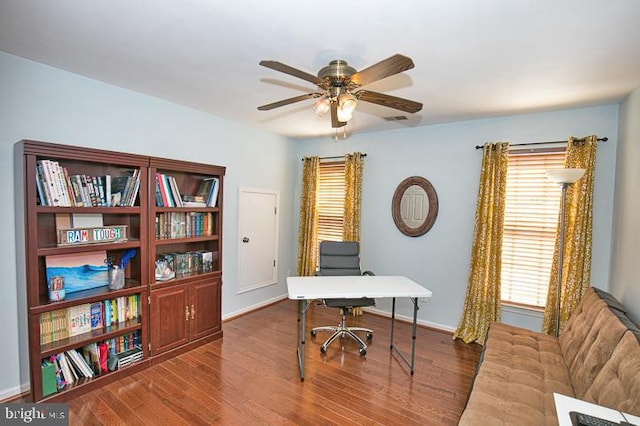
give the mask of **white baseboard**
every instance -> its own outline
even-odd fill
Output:
[[[427,327],[451,333],[455,331],[454,327],[428,321],[418,319],[417,324]],[[369,307],[362,309],[366,312],[371,312],[371,313],[389,318],[391,317],[391,313],[386,311],[376,309],[374,308]],[[402,315],[396,314],[395,316],[397,320],[409,323],[411,324],[413,321],[413,317]]]
[[[13,387],[6,389],[0,391],[0,401],[8,399],[14,398],[26,392],[29,392],[30,388],[30,383],[23,383],[22,385]]]
[[[282,295],[278,296],[234,312],[223,315],[222,320],[225,321],[231,320],[237,317],[285,299],[288,297],[286,293]],[[451,333],[455,332],[455,327],[418,319],[417,324],[427,327]],[[391,318],[391,313],[386,311],[375,309],[376,308],[366,307],[363,311],[368,312],[388,318]],[[396,314],[396,319],[403,322],[412,323],[413,318],[408,316]]]
[[[287,294],[284,294],[247,307],[233,312],[222,315],[222,320],[227,321],[250,312],[261,308],[280,301],[285,299],[288,297]]]

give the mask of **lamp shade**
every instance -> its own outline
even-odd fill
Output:
[[[546,171],[547,178],[556,183],[561,184],[568,184],[573,183],[580,179],[585,173],[585,169],[579,168],[564,168],[560,169],[554,169]]]

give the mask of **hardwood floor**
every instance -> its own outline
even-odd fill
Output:
[[[319,333],[316,339],[307,339],[305,381],[300,383],[295,347],[296,341],[296,302],[286,300],[224,323],[224,339],[205,345],[77,398],[69,402],[70,424],[124,424],[128,425],[161,424],[324,424],[357,425],[368,424],[409,425],[456,424],[464,407],[481,347],[453,341],[450,334],[418,326],[415,375],[411,376],[406,366],[389,349],[389,319],[370,314],[357,319],[350,317],[350,323],[373,328],[374,336],[365,357],[359,357],[356,344],[349,339],[334,342],[324,356],[318,349],[326,337],[326,333]],[[307,315],[309,325],[336,324],[339,319],[338,311],[320,306],[311,306]],[[407,354],[410,350],[410,324],[399,322],[396,326],[396,344]]]

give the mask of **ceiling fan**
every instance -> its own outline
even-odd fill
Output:
[[[422,103],[367,90],[360,87],[410,69],[414,67],[413,59],[397,54],[359,71],[350,66],[343,60],[334,60],[320,70],[316,76],[276,61],[268,60],[261,60],[259,65],[297,77],[317,85],[318,91],[275,102],[258,107],[258,110],[265,111],[312,98],[316,98],[313,107],[318,115],[323,115],[327,112],[331,111],[331,123],[333,128],[344,127],[351,118],[358,100],[373,103],[411,113],[419,112],[422,108]]]

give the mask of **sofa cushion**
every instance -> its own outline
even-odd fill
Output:
[[[581,300],[574,310],[570,318],[565,325],[560,336],[559,342],[566,365],[571,366],[574,362],[577,355],[581,348],[581,343],[584,342],[588,334],[593,327],[594,322],[599,312],[607,308],[607,304],[603,301],[592,287],[587,287]]]
[[[605,364],[583,396],[585,400],[635,415],[640,417],[640,348],[639,335],[629,330],[624,335],[615,349],[611,357]]]
[[[553,392],[574,396],[568,371],[564,363],[557,339],[544,334],[500,323],[492,323],[489,329],[484,351],[483,362],[474,381],[473,388],[465,410],[460,420],[460,425],[476,425],[480,418],[483,424],[556,425],[557,421],[553,396]]]
[[[607,307],[598,312],[592,326],[582,341],[575,341],[574,344],[579,348],[572,363],[567,365],[576,397],[582,399],[585,393],[605,364],[611,357],[615,349],[623,335],[627,330],[626,326],[614,312]]]

